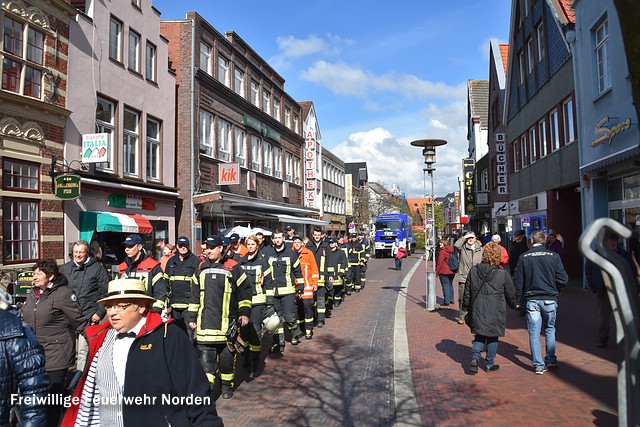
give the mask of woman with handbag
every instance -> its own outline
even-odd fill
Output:
[[[506,271],[499,268],[501,257],[501,252],[498,243],[492,242],[487,244],[482,252],[482,262],[472,267],[469,271],[462,301],[462,308],[467,312],[466,321],[474,337],[471,350],[471,357],[470,370],[472,374],[477,373],[481,354],[486,348],[485,368],[488,373],[499,369],[499,365],[494,364],[498,346],[498,338],[505,335],[506,317],[506,306],[516,309],[515,289],[510,274]]]

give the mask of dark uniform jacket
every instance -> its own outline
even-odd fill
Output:
[[[349,266],[360,265],[362,260],[365,258],[364,249],[361,243],[356,240],[356,242],[352,244],[351,242],[347,243],[345,247],[345,251],[347,256],[348,264]]]
[[[22,396],[31,398],[44,399],[47,395],[48,380],[44,367],[45,360],[44,352],[32,331],[19,318],[17,314],[0,308],[0,427],[9,425],[10,396],[16,394],[19,390]],[[35,399],[28,399],[22,404],[23,426],[30,427],[44,426],[46,422],[46,410],[44,405],[35,403]]]
[[[269,265],[266,259],[260,251],[257,251],[252,258],[249,253],[240,258],[239,264],[247,276],[247,282],[251,288],[252,292],[252,296],[251,300],[252,306],[263,304],[266,304],[266,295],[263,288],[263,275],[268,270]]]
[[[61,267],[59,272],[67,278],[68,286],[73,290],[77,297],[84,316],[89,319],[96,313],[102,320],[106,313],[103,305],[97,303],[98,300],[106,297],[108,284],[110,278],[108,273],[103,264],[93,257],[89,257],[85,263],[78,265],[73,261],[68,262]]]
[[[195,256],[190,250],[182,260],[179,253],[169,259],[166,265],[164,275],[169,287],[169,299],[171,307],[181,309],[187,309],[190,302],[191,289],[193,282],[193,278],[197,271],[201,262],[200,258]]]
[[[196,322],[195,339],[200,344],[220,344],[226,342],[226,334],[231,321],[236,319],[240,316],[250,316],[251,308],[251,288],[247,280],[247,276],[237,262],[229,258],[223,262],[216,262],[206,259],[200,266],[200,271],[195,281],[186,319],[190,322]]]
[[[333,285],[339,285],[343,284],[343,279],[346,273],[348,267],[348,263],[346,255],[344,251],[338,248],[334,251],[330,250],[328,251],[327,272],[327,276],[333,278]],[[329,282],[327,280],[327,285]]]
[[[557,300],[558,289],[564,287],[568,281],[568,277],[559,255],[555,252],[551,251],[540,245],[536,245],[522,255],[517,265],[515,279],[516,294],[518,301],[539,300]]]
[[[319,273],[318,286],[325,286],[325,284],[328,280],[328,274],[327,270],[328,266],[327,258],[328,260],[328,255],[331,250],[328,244],[324,238],[322,241],[317,244],[314,240],[311,240],[306,244],[306,248],[310,250],[313,253],[318,270]]]
[[[269,267],[264,279],[264,286],[267,297],[275,297],[292,294],[304,291],[304,281],[298,255],[299,254],[285,244],[280,250],[274,247],[274,254],[268,257],[267,260]]]
[[[137,260],[133,261],[127,257],[118,267],[118,278],[137,278],[144,281],[148,294],[157,300],[153,305],[153,309],[158,312],[163,309],[168,296],[169,290],[160,263],[150,256],[143,250]]]
[[[163,397],[187,398],[192,397],[201,399],[210,396],[209,383],[193,348],[186,334],[170,321],[163,323],[160,315],[154,312],[148,312],[145,325],[141,329],[130,348],[126,365],[123,398],[132,397],[144,397],[155,398],[155,404],[123,404],[123,420],[125,426],[223,426],[222,420],[217,416],[214,402],[210,400],[203,404],[194,404],[162,401]],[[88,367],[103,343],[111,326],[108,322],[86,328],[89,345]],[[73,426],[77,417],[79,406],[72,404],[65,415],[62,427]],[[87,367],[84,375],[74,393],[74,397],[80,401],[89,370]]]
[[[59,274],[54,278],[52,287],[44,289],[38,298],[38,290],[34,288],[29,292],[25,303],[21,308],[24,321],[31,326],[39,342],[43,346],[46,359],[46,370],[51,371],[68,369],[75,365],[76,359],[76,333],[82,332],[86,322],[77,301],[77,297],[67,285],[67,280],[63,275]]]
[[[481,263],[471,268],[468,274],[462,302],[462,310],[469,312],[471,317],[470,322],[471,333],[491,337],[504,336],[506,321],[506,306],[516,309],[515,289],[510,274],[504,270],[487,263]]]

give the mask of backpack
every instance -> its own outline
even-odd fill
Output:
[[[448,262],[448,266],[451,271],[453,272],[457,272],[459,268],[459,257],[456,249],[454,249],[454,250],[450,255]]]

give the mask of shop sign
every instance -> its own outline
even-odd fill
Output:
[[[24,271],[18,273],[15,287],[14,292],[16,296],[26,296],[31,289],[33,289],[33,283],[34,271]]]
[[[236,185],[240,184],[240,168],[239,163],[235,162],[236,163],[222,163],[218,165],[218,185]]]
[[[507,202],[495,202],[493,208],[493,216],[494,218],[501,217],[505,217],[509,215],[509,203]]]
[[[462,159],[463,171],[464,193],[465,213],[475,213],[476,211],[475,179],[475,160],[472,158],[466,158]]]
[[[55,177],[54,184],[54,193],[56,198],[66,200],[73,200],[78,198],[81,194],[81,178],[79,175],[71,174],[63,174]]]
[[[315,176],[316,164],[319,147],[312,131],[307,131],[305,135],[305,149],[304,154],[305,158],[304,162],[305,166],[305,206],[311,208],[315,208],[316,193],[315,189],[320,187],[316,187]]]
[[[251,171],[247,171],[247,191],[257,191],[256,174],[256,173]]]
[[[345,210],[345,214],[349,216],[353,214],[352,188],[352,174],[345,174],[345,204],[346,202]]]
[[[282,197],[284,198],[288,198],[290,197],[289,192],[289,183],[285,181],[283,181],[282,184]]]
[[[130,194],[110,194],[106,204],[111,207],[132,209],[147,210],[153,211],[156,210],[156,201],[153,199]]]
[[[106,133],[99,133],[95,134],[82,134],[82,163],[97,163],[109,161],[108,155],[110,134]]]
[[[598,138],[591,143],[592,147],[596,147],[601,144],[605,142],[612,143],[614,137],[625,131],[629,129],[631,125],[631,120],[632,119],[628,118],[622,121],[617,124],[610,127],[604,125],[614,118],[607,115],[602,118],[596,125],[594,133]]]
[[[529,212],[534,211],[538,209],[537,198],[536,196],[532,196],[534,197],[529,197],[518,201],[518,208],[519,212]]]
[[[496,139],[496,166],[497,190],[498,194],[503,195],[508,194],[507,185],[507,165],[506,142],[506,133],[496,133],[495,137]]]
[[[249,115],[245,114],[243,120],[244,125],[258,131],[264,138],[268,138],[279,143],[281,139],[281,134],[273,129],[269,127],[264,123],[257,119]]]
[[[486,205],[489,203],[488,200],[488,193],[486,192],[480,192],[478,193],[477,194],[477,204],[480,205]]]

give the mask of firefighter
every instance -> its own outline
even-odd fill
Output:
[[[325,286],[328,292],[329,298],[332,302],[332,307],[336,308],[340,306],[342,302],[344,293],[344,280],[348,266],[347,258],[345,252],[338,247],[337,239],[329,238],[328,243],[330,250],[327,263],[327,275],[328,279]]]
[[[362,261],[364,254],[364,249],[357,239],[357,233],[353,232],[349,236],[349,241],[345,246],[345,250],[348,262],[348,269],[346,278],[345,291],[346,295],[351,295],[352,291],[360,292],[361,286],[361,271]]]
[[[273,337],[271,353],[280,353],[284,351],[285,347],[284,324],[288,328],[291,334],[291,345],[299,345],[302,333],[298,324],[295,294],[304,292],[304,281],[297,253],[285,245],[283,231],[276,228],[272,234],[273,252],[267,259],[269,267],[264,277],[264,287],[267,298],[267,303],[274,306],[282,321]]]
[[[330,250],[328,245],[325,240],[325,236],[320,226],[314,226],[312,233],[312,238],[305,246],[313,253],[319,275],[317,287],[315,312],[316,310],[316,327],[321,328],[324,326],[327,315],[327,292],[326,285],[328,273],[327,272],[327,258]]]
[[[243,366],[248,373],[253,377],[258,369],[261,346],[261,338],[262,324],[267,306],[266,294],[263,291],[263,276],[268,268],[267,260],[259,249],[260,242],[256,236],[249,236],[246,240],[247,254],[241,258],[239,262],[247,277],[247,281],[251,288],[252,292],[250,322],[242,331],[243,335],[248,339],[248,354],[244,353],[244,359]]]
[[[143,281],[148,294],[157,300],[152,307],[153,311],[160,313],[165,310],[165,304],[168,297],[168,287],[160,263],[144,250],[142,237],[137,234],[130,234],[124,241],[124,251],[126,256],[123,262],[118,265],[118,278],[137,278]]]
[[[170,303],[172,316],[175,320],[177,325],[187,332],[192,342],[194,338],[194,333],[192,329],[187,327],[185,317],[190,301],[192,280],[200,265],[201,259],[191,252],[189,239],[185,236],[180,236],[176,242],[177,248],[177,254],[168,260],[164,275],[170,290]]]
[[[369,241],[365,236],[364,232],[360,231],[358,234],[358,241],[362,246],[364,251],[363,256],[361,260],[361,289],[364,289],[366,285],[366,276],[367,266],[370,256],[371,249]],[[358,289],[355,290],[358,292]]]
[[[240,241],[240,236],[238,233],[234,233],[229,236],[230,246],[231,244],[231,250],[240,258],[244,257],[247,253],[247,249],[245,245]]]
[[[298,313],[299,325],[304,324],[305,339],[310,340],[313,336],[314,310],[314,295],[318,288],[318,282],[319,274],[313,252],[303,245],[302,240],[299,236],[294,236],[292,240],[292,247],[294,251],[298,253],[300,265],[304,281],[304,288],[302,293],[298,292],[296,297],[298,308]],[[302,322],[300,319],[304,319]]]
[[[230,399],[233,395],[234,378],[237,347],[234,341],[237,337],[236,328],[245,327],[249,322],[251,307],[251,289],[246,279],[246,275],[237,262],[231,259],[224,260],[222,238],[214,235],[207,238],[205,251],[207,258],[200,266],[199,271],[194,279],[194,286],[188,311],[189,327],[195,330],[195,338],[201,357],[201,361],[210,384],[211,390],[215,393],[218,371],[220,376],[221,391],[223,399]]]

